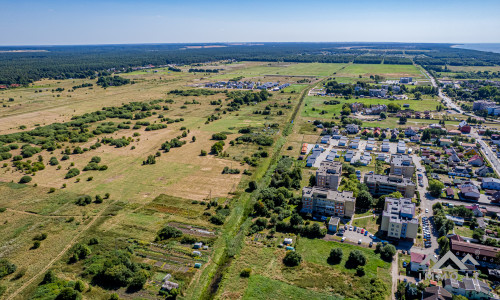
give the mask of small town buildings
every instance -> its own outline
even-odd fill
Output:
[[[400,140],[399,142],[398,140],[397,149],[397,153],[406,153],[406,147],[405,142]]]
[[[308,145],[307,143],[303,143],[302,146],[301,150],[301,154],[307,154]]]
[[[331,189],[333,190],[337,190],[341,180],[342,167],[342,163],[335,161],[322,161],[319,168],[316,172],[316,186],[323,188]]]
[[[472,109],[475,111],[487,110],[489,107],[493,107],[497,105],[496,102],[492,101],[482,100],[478,100],[473,103],[473,105]]]
[[[417,235],[418,221],[415,217],[415,205],[409,198],[401,198],[399,199],[387,197],[385,200],[384,210],[382,215],[381,230],[387,233],[388,237],[397,239],[404,238],[408,238],[415,239]]]
[[[490,299],[491,295],[491,290],[488,285],[484,282],[478,279],[472,278],[465,278],[460,281],[453,279],[445,279],[443,282],[444,288],[451,293],[455,295],[460,295],[472,300],[483,300]]]
[[[407,84],[411,82],[412,82],[412,77],[401,77],[399,82],[402,84]]]
[[[386,195],[390,194],[397,191],[401,193],[404,197],[408,198],[412,198],[414,194],[415,190],[415,185],[409,178],[405,178],[401,175],[399,176],[393,175],[385,176],[387,175],[371,174],[365,174],[364,181],[368,188],[370,193],[375,196]]]
[[[405,136],[410,137],[416,135],[418,130],[415,129],[411,127],[409,127],[405,129]]]
[[[447,189],[446,187],[445,194],[446,192],[446,197],[449,199],[453,199],[455,195],[455,194],[454,190],[450,187],[448,187]]]
[[[346,136],[342,136],[339,141],[338,144],[340,146],[346,146],[348,141],[348,138]]]
[[[424,261],[427,256],[427,255],[419,253],[414,252],[412,251],[410,255],[411,255],[410,266],[411,271],[416,272],[422,272],[427,270],[430,264],[429,262],[425,263],[424,262]]]
[[[481,187],[484,189],[496,190],[500,190],[500,179],[498,179],[490,177],[487,177],[482,179]]]
[[[328,216],[351,217],[354,215],[355,205],[355,198],[352,191],[346,191],[340,192],[324,188],[316,187],[304,187],[302,191],[302,208],[301,212]]]
[[[354,113],[362,111],[364,108],[364,107],[363,103],[356,102],[349,104],[352,113]]]
[[[383,141],[381,147],[381,151],[384,152],[389,152],[390,150],[390,143],[387,141]]]
[[[413,175],[415,171],[415,166],[413,163],[412,158],[408,155],[396,155],[398,154],[391,156],[391,161],[390,174],[393,175],[401,175],[406,178],[411,178]]]
[[[367,115],[378,115],[382,112],[387,112],[387,106],[385,105],[375,105],[369,108],[364,109],[364,114]]]
[[[459,130],[463,133],[470,133],[471,131],[471,126],[467,124],[467,123],[464,119],[461,123],[460,121],[459,128]]]
[[[329,135],[324,135],[326,136],[322,136],[321,139],[321,143],[324,144],[329,144],[329,142],[331,138],[331,136]]]

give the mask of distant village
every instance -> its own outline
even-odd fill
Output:
[[[279,91],[291,85],[289,83],[271,82],[265,82],[239,81],[229,81],[225,82],[221,80],[220,82],[210,83],[206,83],[204,86],[207,88],[211,88],[234,89],[238,89],[251,90],[255,89],[264,90]]]

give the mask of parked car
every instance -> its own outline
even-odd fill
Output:
[[[406,268],[407,267],[407,263],[404,261],[403,263],[403,267]]]
[[[358,244],[361,244],[362,242],[362,240],[360,238],[358,241]]]
[[[341,242],[344,242],[346,238],[344,237],[342,237]]]
[[[373,241],[369,243],[369,247],[372,247],[373,245]]]
[[[364,235],[367,236],[368,235],[368,231],[365,231]]]

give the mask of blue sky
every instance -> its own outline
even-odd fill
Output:
[[[341,42],[345,41],[392,42],[500,43],[500,0],[478,0],[474,1],[454,0],[385,1],[381,0],[277,1],[268,0],[242,1],[234,0],[230,1],[124,0],[93,0],[85,1],[61,0],[37,1],[15,0],[0,0],[0,26],[2,33],[0,45],[110,44],[123,43],[247,42],[251,41],[270,42]]]

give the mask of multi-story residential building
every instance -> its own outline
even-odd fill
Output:
[[[478,262],[480,266],[493,269],[498,269],[499,265],[497,263],[496,257],[500,249],[496,247],[473,243],[466,241],[458,235],[454,235],[449,238],[450,242],[450,250],[455,255],[461,259],[469,255],[470,255]]]
[[[302,213],[307,213],[323,215],[327,216],[350,217],[354,216],[355,206],[355,198],[352,191],[346,191],[340,192],[324,188],[316,187],[304,187],[302,191]]]
[[[397,239],[402,238],[409,238],[413,239],[417,237],[418,221],[414,216],[415,214],[415,205],[409,198],[401,198],[399,199],[386,197],[385,201],[385,205],[382,217],[381,230],[387,232],[388,237]]]
[[[390,194],[394,192],[399,192],[406,198],[412,198],[414,194],[415,190],[415,185],[409,178],[405,178],[401,175],[388,175],[390,176],[375,174],[366,174],[364,178],[364,182],[367,186],[371,194],[377,196]]]
[[[475,111],[486,110],[490,107],[493,107],[497,105],[496,103],[492,101],[482,100],[478,100],[473,103],[473,110]]]
[[[403,177],[407,178],[411,178],[413,175],[415,171],[415,166],[413,163],[412,158],[408,155],[393,155],[391,158],[391,163],[390,174],[393,175],[403,175]]]
[[[335,161],[322,161],[319,168],[316,172],[316,186],[333,190],[337,190],[341,180],[342,167],[342,163]]]

